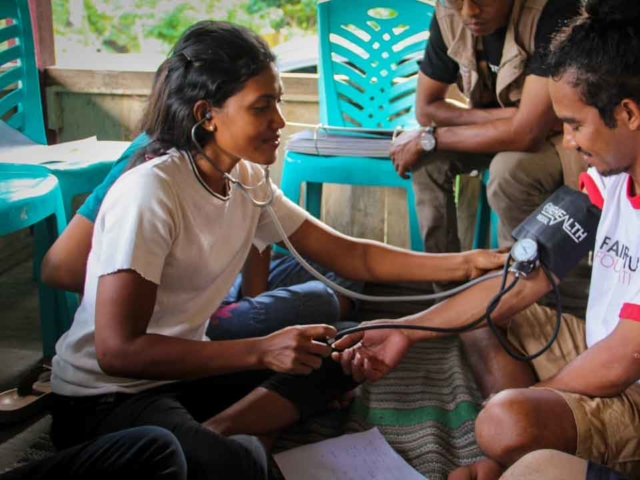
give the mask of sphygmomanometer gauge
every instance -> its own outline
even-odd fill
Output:
[[[511,266],[510,270],[518,274],[525,276],[530,273],[535,269],[538,258],[538,246],[537,242],[529,238],[524,238],[517,241],[511,248],[511,256],[515,263]]]

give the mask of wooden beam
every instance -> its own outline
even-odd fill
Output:
[[[53,22],[51,1],[47,0],[29,0],[29,8],[33,32],[37,67],[38,67],[40,80],[41,99],[43,107],[46,128],[47,111],[46,96],[45,69],[55,64],[55,43],[53,29]],[[47,128],[47,135],[49,144],[56,143],[56,132]]]
[[[29,6],[34,36],[34,41],[36,52],[36,59],[38,67],[41,72],[46,68],[55,64],[55,49],[52,12],[51,2],[44,0],[29,0]]]

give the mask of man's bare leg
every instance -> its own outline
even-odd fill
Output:
[[[482,395],[486,398],[508,388],[522,388],[530,386],[537,381],[533,370],[527,362],[522,362],[509,356],[489,328],[477,329],[460,335],[466,356]]]
[[[558,393],[546,389],[528,388],[503,391],[491,399],[480,413],[476,421],[476,438],[479,446],[486,456],[506,469],[529,452],[542,449],[552,449],[573,454],[577,447],[577,427],[570,407]],[[499,476],[488,476],[482,477],[456,477],[460,479],[467,478],[476,478],[480,480],[497,480]],[[469,467],[461,467],[461,471],[469,471]]]

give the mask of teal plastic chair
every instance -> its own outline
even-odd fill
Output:
[[[0,69],[7,69],[0,74],[0,92],[8,88],[11,92],[0,99],[0,119],[4,119],[8,125],[21,132],[36,143],[45,144],[47,143],[40,93],[39,76],[35,56],[35,49],[28,4],[28,0],[1,0],[0,5],[0,22],[11,24],[0,27],[0,46],[6,44],[5,48],[0,50]]]
[[[34,226],[34,262],[38,269],[46,252],[66,226],[66,220],[58,180],[45,169],[37,166],[22,166],[11,164],[0,164],[0,236]],[[71,326],[72,314],[77,309],[78,295],[50,288],[39,281],[39,312],[43,343],[43,354],[48,357],[54,354],[56,340]]]
[[[414,107],[418,70],[417,61],[422,58],[435,8],[428,0],[330,0],[318,3],[320,120],[323,125],[380,129],[411,128],[417,126]],[[281,185],[284,195],[299,204],[301,185],[306,182],[305,208],[316,217],[320,216],[323,183],[403,188],[406,192],[409,217],[410,242],[412,250],[423,251],[423,241],[420,233],[411,181],[399,178],[390,160],[377,158],[309,155],[289,151],[285,154]]]
[[[489,170],[485,170],[482,174],[475,224],[473,244],[472,249],[485,248],[498,248],[498,224],[499,218],[495,211],[491,209],[488,203],[486,189],[489,179]]]
[[[28,0],[0,0],[0,20],[11,24],[0,27],[0,69],[7,69],[0,74],[0,91],[6,90],[10,92],[0,99],[0,119],[35,142],[41,144],[47,144],[38,73],[36,62],[32,28],[29,12]],[[73,214],[72,201],[77,195],[91,192],[107,175],[116,159],[111,161],[95,162],[55,163],[45,165],[59,180],[67,222]]]
[[[68,223],[74,214],[73,203],[74,198],[78,195],[90,193],[101,184],[108,174],[115,163],[117,159],[113,160],[89,163],[83,162],[63,162],[52,164],[47,164],[46,167],[50,172],[56,176],[59,182],[63,201],[63,205],[67,221]]]

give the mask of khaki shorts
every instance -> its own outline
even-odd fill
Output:
[[[632,478],[640,478],[640,384],[634,384],[619,396],[607,398],[593,398],[577,394],[553,390],[563,397],[572,410],[577,428],[577,456],[603,464],[627,474]],[[561,327],[557,339],[548,351],[531,362],[540,381],[548,379],[587,349],[585,337],[585,321],[569,314],[563,314]],[[556,312],[548,308],[535,304],[513,318],[508,328],[508,337],[511,343],[527,355],[535,353],[551,339],[556,321]]]

